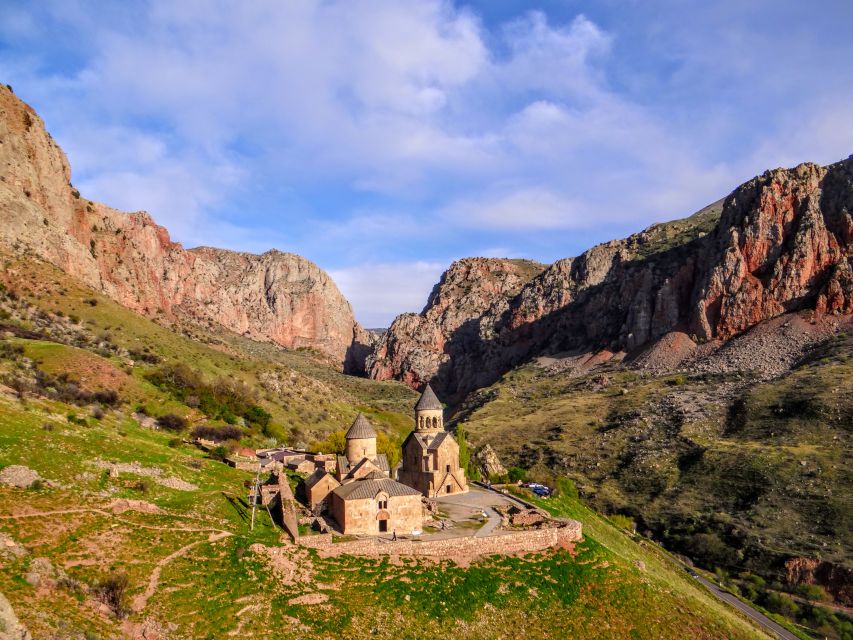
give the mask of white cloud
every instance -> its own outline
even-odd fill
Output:
[[[399,313],[421,311],[432,288],[448,265],[443,263],[418,261],[410,263],[387,263],[365,264],[343,269],[330,270],[330,275],[355,309],[357,318],[362,325],[369,328],[386,328]]]
[[[498,195],[489,195],[478,198],[462,199],[443,208],[440,213],[442,219],[450,223],[487,230],[556,229],[576,228],[589,225],[591,221],[582,219],[582,213],[576,203],[559,194],[544,188],[525,188]]]
[[[553,238],[570,243],[572,230],[622,227],[627,233],[653,221],[689,214],[770,165],[842,158],[853,146],[850,105],[849,38],[813,62],[833,11],[798,22],[770,0],[711,3],[685,13],[680,3],[661,2],[653,17],[629,24],[646,10],[631,2],[600,25],[581,14],[561,25],[534,10],[493,28],[452,0],[319,0],[228,2],[155,0],[113,8],[53,0],[34,13],[27,7],[10,9],[0,24],[0,39],[24,42],[15,59],[0,50],[0,72],[25,98],[31,94],[73,163],[76,184],[86,195],[126,209],[147,209],[180,240],[252,249],[280,242],[326,266],[355,265],[338,271],[366,325],[387,323],[386,310],[419,309],[440,270],[429,261],[435,256],[471,252],[487,241],[508,254],[549,243],[548,252],[561,250]],[[39,51],[54,36],[77,55],[52,66]],[[318,220],[308,199],[334,191],[322,209],[342,208]],[[298,192],[294,207],[274,200],[286,186]],[[635,60],[626,40],[640,44],[646,60]],[[371,278],[384,278],[389,285],[377,294]],[[274,208],[272,214],[257,214],[258,203]],[[471,228],[495,232],[482,240]]]

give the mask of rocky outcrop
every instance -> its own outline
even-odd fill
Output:
[[[557,261],[514,292],[510,289],[487,305],[455,305],[450,294],[432,297],[422,314],[399,317],[379,343],[367,370],[373,378],[399,378],[415,386],[428,379],[450,399],[494,382],[503,372],[532,357],[552,354],[637,353],[671,332],[681,332],[696,342],[725,341],[762,322],[788,312],[808,309],[819,315],[853,313],[853,270],[851,254],[853,195],[853,156],[847,160],[825,167],[806,163],[794,168],[769,171],[737,188],[724,200],[688,219],[654,227],[624,240],[598,245],[576,258]],[[454,280],[453,291],[477,290],[480,273],[451,268],[436,288],[440,289],[453,272],[473,279],[468,282]],[[446,308],[457,309],[452,322],[442,320]]]
[[[315,264],[295,254],[270,251],[260,256],[210,248],[186,249],[171,240],[166,229],[157,225],[146,212],[124,213],[82,197],[70,183],[71,173],[67,158],[46,131],[40,118],[5,86],[0,89],[0,246],[37,255],[133,310],[166,319],[182,317],[203,325],[216,326],[262,341],[270,341],[288,348],[312,347],[357,370],[373,340],[356,322],[350,305],[327,274]]]
[[[11,604],[4,594],[0,592],[0,640],[32,640],[32,636],[23,624],[19,621]]]
[[[475,454],[475,460],[481,472],[483,477],[487,479],[504,476],[508,473],[506,469],[501,462],[497,454],[489,444],[484,444]]]
[[[401,379],[414,388],[420,388],[450,363],[451,354],[446,347],[448,341],[464,342],[467,337],[475,341],[480,341],[478,321],[481,317],[500,314],[508,308],[509,302],[529,281],[543,270],[545,265],[525,260],[482,258],[466,258],[453,263],[433,289],[421,314],[404,314],[396,318],[392,325],[379,339],[373,352],[367,359],[366,370],[371,377],[382,380],[396,378]]]

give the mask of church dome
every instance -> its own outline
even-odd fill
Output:
[[[363,439],[376,438],[377,436],[375,431],[363,414],[359,413],[354,422],[345,435],[346,439]]]
[[[437,397],[429,384],[428,383],[415,407],[415,411],[432,410],[442,410],[443,406]]]

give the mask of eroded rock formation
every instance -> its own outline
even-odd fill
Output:
[[[426,379],[451,398],[492,383],[506,370],[534,356],[561,353],[633,353],[672,332],[683,332],[699,342],[729,339],[762,322],[788,312],[810,309],[819,315],[853,313],[853,267],[850,260],[853,235],[853,156],[846,160],[826,167],[808,163],[793,168],[771,170],[739,187],[724,200],[683,221],[654,226],[625,240],[604,243],[575,258],[559,260],[521,286],[474,298],[457,292],[479,291],[482,272],[453,265],[441,279],[422,314],[400,316],[378,344],[368,363],[368,374],[378,379],[397,378],[416,386]]]
[[[145,212],[125,213],[86,199],[70,184],[71,170],[65,155],[44,128],[43,121],[6,86],[0,85],[0,246],[33,253],[135,311],[168,319],[179,315],[202,325],[216,325],[237,333],[290,348],[313,347],[356,369],[372,339],[355,321],[351,307],[329,276],[320,267],[297,255],[272,250],[260,256],[211,248],[184,249]]]

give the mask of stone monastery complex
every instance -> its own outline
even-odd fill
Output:
[[[396,470],[390,469],[386,455],[377,453],[376,432],[361,413],[346,433],[346,447],[344,455],[337,456],[333,472],[321,467],[306,479],[304,487],[306,500],[311,508],[317,511],[325,510],[336,522],[344,534],[378,534],[388,532],[410,533],[422,531],[424,519],[422,497],[433,498],[468,491],[465,473],[459,463],[459,447],[452,435],[444,429],[443,407],[428,384],[415,407],[415,429],[404,442],[402,462]]]

